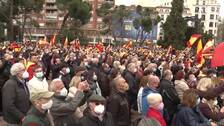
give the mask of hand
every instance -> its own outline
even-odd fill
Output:
[[[87,81],[82,81],[84,82],[80,82],[77,89],[82,91],[86,91],[90,89],[89,85]]]
[[[67,62],[69,59],[69,55],[66,56],[64,61]]]
[[[210,122],[211,126],[217,126],[216,123],[212,122],[211,123]]]
[[[223,106],[220,110],[220,112],[224,113],[224,108]]]

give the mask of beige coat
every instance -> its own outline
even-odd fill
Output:
[[[175,87],[175,88],[180,99],[182,100],[183,94],[185,90],[186,92],[187,88],[188,90],[189,88],[185,80],[183,79],[181,80],[176,80],[174,81]]]

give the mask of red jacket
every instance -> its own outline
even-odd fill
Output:
[[[161,126],[166,126],[166,123],[161,113],[157,110],[151,107],[150,107],[147,112],[147,113],[146,117],[155,119],[155,120],[159,122]]]

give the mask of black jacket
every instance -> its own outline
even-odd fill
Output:
[[[5,84],[2,91],[3,105],[3,117],[6,122],[13,124],[19,124],[26,114],[30,108],[29,95],[28,89],[27,86],[23,86],[23,83],[22,83],[14,76],[8,80]]]
[[[82,117],[79,123],[79,126],[116,126],[118,125],[114,125],[113,118],[112,120],[112,115],[109,113],[107,111],[103,117],[103,120],[101,121],[96,117],[95,117],[89,112],[84,116]]]
[[[112,113],[110,114],[112,114],[115,125],[116,126],[130,126],[130,118],[129,105],[127,99],[126,94],[124,94],[115,90],[113,90],[110,95],[108,100],[107,101],[107,111]]]
[[[69,126],[73,126],[76,122],[75,117],[74,119],[74,114],[77,108],[80,104],[83,98],[84,98],[84,94],[82,92],[78,91],[77,92],[74,98],[70,98],[70,100],[64,99],[67,97],[61,96],[56,96],[56,94],[53,98],[53,104],[51,110],[50,108],[53,117],[54,119],[55,126],[65,126],[63,125]]]
[[[107,97],[109,96],[110,92],[110,83],[108,75],[105,73],[103,69],[101,69],[97,76],[97,80],[101,90],[102,96]]]
[[[164,79],[163,78],[160,82],[160,86],[159,91],[162,96],[164,105],[164,109],[167,110],[168,114],[170,117],[171,120],[173,116],[176,113],[178,104],[180,104],[180,100],[172,82]]]

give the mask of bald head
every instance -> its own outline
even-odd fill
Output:
[[[154,89],[158,88],[159,84],[160,81],[158,77],[153,75],[149,75],[148,79],[149,79],[148,87],[149,85],[149,87]]]

